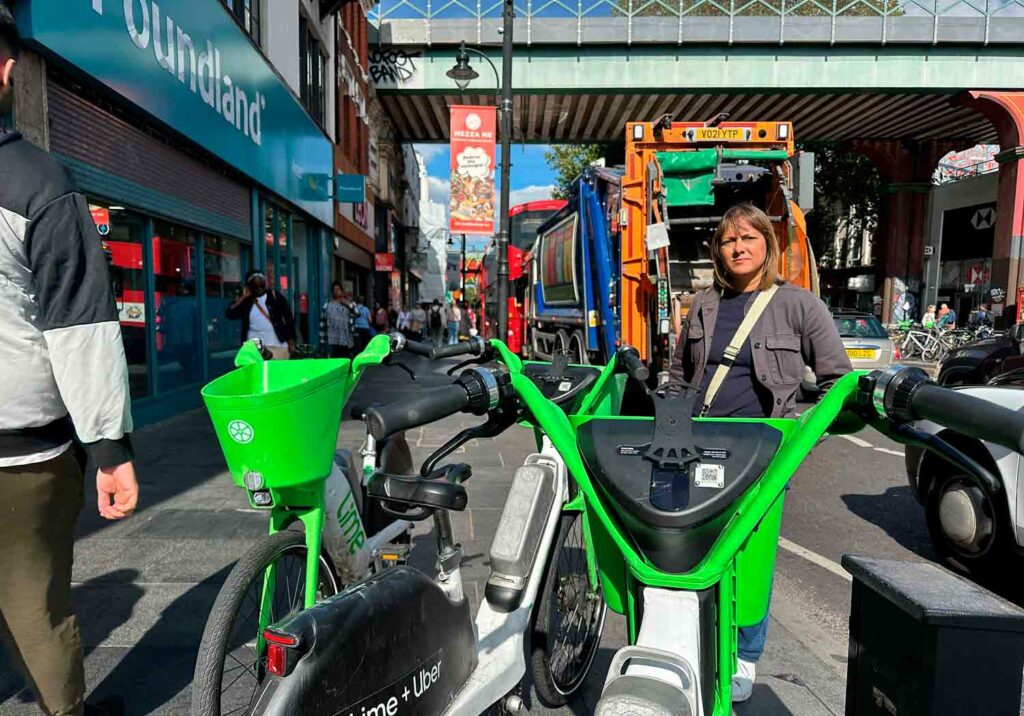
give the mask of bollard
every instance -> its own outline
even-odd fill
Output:
[[[1015,716],[1020,712],[1022,673],[1024,666],[1024,611],[990,592],[931,563],[899,561],[844,555],[841,565],[853,575],[846,705],[845,716]]]

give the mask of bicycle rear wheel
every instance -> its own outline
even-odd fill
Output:
[[[307,551],[304,533],[285,530],[263,538],[244,555],[231,571],[216,599],[205,627],[197,658],[192,691],[192,716],[219,716],[246,712],[265,675],[265,653],[259,653],[260,607],[266,570],[272,565],[277,567],[267,624],[271,624],[299,611],[304,607],[306,560]],[[336,594],[339,588],[332,569],[325,556],[320,554],[317,600]]]

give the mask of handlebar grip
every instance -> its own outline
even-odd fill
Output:
[[[973,438],[995,443],[1019,453],[1024,453],[1024,413],[1016,412],[978,397],[927,382],[917,386],[910,395],[910,410],[917,417],[931,421]]]
[[[479,355],[483,352],[486,345],[484,341],[478,337],[474,337],[466,341],[462,341],[452,345],[442,346],[433,350],[432,357],[436,359],[472,354]]]
[[[431,358],[435,349],[433,346],[424,343],[411,340],[406,340],[403,350],[410,353],[424,357]]]
[[[382,440],[396,433],[442,419],[459,412],[469,406],[470,396],[466,388],[460,383],[454,383],[449,385],[424,391],[407,399],[383,406],[375,406],[367,409],[364,414],[371,434],[377,441]]]
[[[627,346],[619,350],[616,356],[616,360],[621,366],[623,370],[628,376],[641,383],[645,382],[649,376],[649,370],[639,357],[639,353],[635,348]]]

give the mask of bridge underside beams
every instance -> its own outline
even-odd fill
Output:
[[[668,113],[680,121],[699,121],[712,118],[719,112],[730,112],[733,119],[743,121],[792,120],[797,141],[841,141],[857,139],[949,139],[965,148],[974,144],[998,141],[996,131],[986,117],[954,101],[955,93],[924,94],[901,92],[850,93],[846,92],[794,93],[705,93],[683,92],[608,94],[516,94],[514,102],[515,141],[545,143],[563,143],[622,140],[626,121],[654,120]],[[494,104],[494,95],[422,94],[382,94],[381,98],[401,137],[414,142],[448,141],[448,107],[452,104]]]

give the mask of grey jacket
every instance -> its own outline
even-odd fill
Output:
[[[0,464],[26,464],[65,445],[76,435],[99,467],[115,466],[133,458],[129,434],[132,430],[128,375],[118,315],[101,241],[87,203],[55,160],[17,135],[0,131]]]
[[[826,305],[812,293],[789,282],[783,282],[748,337],[751,348],[756,379],[772,393],[774,406],[770,417],[792,417],[795,411],[795,395],[803,376],[805,364],[812,367],[820,387],[825,388],[853,368]],[[708,351],[713,338],[720,295],[717,289],[708,288],[695,295],[677,345],[670,370],[670,380],[674,383],[683,382],[699,386],[708,360]]]

